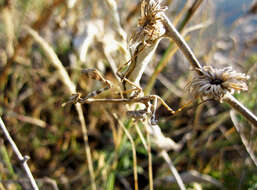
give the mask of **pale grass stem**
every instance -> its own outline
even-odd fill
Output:
[[[10,0],[4,0],[6,1],[5,4],[2,9],[2,16],[4,24],[5,27],[4,27],[7,39],[6,42],[6,50],[8,57],[12,57],[12,56],[14,52],[14,48],[15,32],[13,21],[12,8],[12,3],[14,3]]]
[[[131,46],[133,51],[131,56],[132,58],[131,62],[124,76],[130,81],[136,83],[136,85],[139,85],[140,80],[146,68],[153,56],[161,38],[163,34],[164,30],[163,26],[161,17],[166,8],[160,6],[159,1],[143,1],[141,3],[141,17],[139,21],[140,29],[135,35]],[[167,149],[173,149],[175,150],[180,147],[171,139],[165,137],[161,131],[160,127],[157,125],[152,125],[150,120],[149,122],[144,122],[148,134],[154,137],[151,139],[154,143],[161,151]],[[175,179],[179,179],[178,183],[181,190],[185,189],[181,178],[178,178],[178,172]],[[151,166],[147,166],[149,167],[149,176],[150,188],[153,188],[153,185],[151,181],[152,175]],[[130,84],[126,83],[124,84],[125,90],[133,88]],[[169,164],[167,157],[163,157],[165,161]],[[174,172],[174,168],[169,167],[172,173]],[[151,156],[147,159],[149,159],[149,165],[151,160]],[[148,154],[152,154],[148,150]],[[167,152],[165,156],[168,156]]]
[[[151,141],[150,137],[151,138],[148,130],[146,130],[147,140],[147,144],[148,160],[148,167],[149,183],[149,189],[152,190],[153,190],[153,174],[152,165],[152,161],[151,146]]]
[[[28,27],[25,28],[28,32],[33,38],[40,46],[49,60],[50,62],[57,70],[58,71],[60,80],[64,83],[68,90],[70,94],[72,94],[76,93],[76,89],[75,85],[71,80],[66,70],[55,53],[51,46],[41,37],[40,37],[36,31]],[[96,190],[95,176],[93,166],[91,153],[88,141],[88,134],[86,125],[83,113],[81,104],[77,103],[78,104],[75,104],[81,125],[83,136],[84,141],[85,145],[85,149],[87,157],[88,167],[90,176],[91,184],[91,189]]]
[[[6,138],[10,144],[19,161],[23,168],[30,182],[33,189],[33,190],[37,190],[39,189],[33,176],[31,172],[27,163],[27,162],[29,159],[29,157],[27,156],[22,156],[22,155],[19,150],[9,133],[1,117],[0,118],[0,126]]]
[[[186,190],[185,186],[180,176],[173,163],[169,157],[168,153],[167,152],[163,150],[164,151],[161,151],[160,155],[161,153],[161,155],[168,165],[178,185],[181,190]]]
[[[112,114],[114,118],[118,121],[119,125],[121,126],[129,140],[131,144],[133,157],[133,164],[134,180],[134,186],[135,190],[138,190],[138,181],[137,168],[137,164],[136,149],[133,139],[129,132],[121,121],[116,114],[112,113],[114,114]]]

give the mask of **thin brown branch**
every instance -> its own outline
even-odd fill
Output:
[[[164,21],[163,21],[167,31],[166,30],[166,35],[173,39],[185,56],[188,60],[191,65],[200,77],[203,73],[202,72],[202,67],[193,52],[176,29],[165,15],[164,16]],[[257,117],[249,110],[242,104],[237,100],[230,94],[228,94],[228,95],[224,97],[224,101],[226,102],[232,107],[244,116],[253,126],[257,127]]]
[[[257,117],[248,109],[233,96],[229,94],[226,97],[225,95],[224,101],[227,103],[234,109],[242,115],[255,127],[257,127]]]

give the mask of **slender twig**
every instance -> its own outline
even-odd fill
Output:
[[[191,65],[198,74],[198,75],[202,75],[202,67],[193,52],[187,44],[183,38],[169,20],[164,14],[163,16],[164,20],[163,20],[166,30],[166,35],[173,39],[174,41],[178,46],[188,60]],[[253,126],[257,127],[257,117],[249,110],[242,104],[237,100],[230,94],[229,94],[224,97],[224,101],[226,102],[233,108],[243,115]]]
[[[201,64],[199,62],[191,49],[187,44],[183,38],[177,30],[173,25],[165,14],[163,16],[163,22],[165,26],[166,31],[165,35],[173,40],[183,53],[188,60],[191,65],[195,70],[198,74],[202,74],[201,73],[200,69],[202,68]]]
[[[185,186],[180,176],[173,163],[169,157],[168,153],[166,151],[162,151],[161,154],[161,155],[166,162],[167,162],[170,169],[171,170],[174,177],[177,183],[181,190],[186,190]]]
[[[156,66],[153,73],[148,82],[146,87],[145,88],[144,92],[147,94],[149,94],[151,90],[155,83],[157,76],[159,76],[160,72],[165,68],[168,63],[170,59],[175,53],[177,51],[177,47],[174,47],[174,42],[175,42],[175,43],[184,38],[179,37],[181,38],[178,39],[173,39],[172,36],[174,37],[174,35],[170,36],[169,32],[169,28],[168,30],[166,25],[165,27],[166,31],[167,32],[163,35],[170,38],[175,41],[171,41],[170,43],[164,54],[161,59]],[[182,32],[184,28],[189,21],[192,17],[202,2],[202,0],[195,0],[195,1],[192,5],[187,11],[186,14],[181,22],[178,27],[178,32]],[[182,16],[178,15],[173,22],[175,26],[178,21],[178,19]],[[183,9],[180,13],[181,15],[184,14],[184,13],[188,6],[186,4]],[[168,18],[166,21],[164,17],[164,22],[170,22]],[[163,16],[166,17],[164,13],[163,12]]]
[[[28,27],[26,29],[33,38],[41,47],[50,61],[56,68],[58,70],[59,76],[61,80],[66,86],[70,93],[71,94],[72,94],[76,93],[76,89],[75,85],[71,80],[67,72],[57,56],[51,46],[41,37],[40,37],[36,31]],[[91,153],[88,141],[88,134],[86,125],[83,113],[81,104],[77,103],[78,104],[75,104],[81,125],[85,146],[85,150],[86,152],[88,165],[91,183],[92,189],[96,190],[95,177],[93,166]]]
[[[153,190],[153,176],[152,165],[152,161],[151,148],[151,144],[150,135],[148,131],[149,130],[146,130],[147,136],[147,143],[148,147],[147,145],[148,159],[148,165],[149,181],[149,189],[152,190]]]
[[[24,158],[22,155],[12,138],[9,133],[1,117],[0,118],[0,126],[6,138],[9,142],[10,143],[13,150],[20,162],[30,182],[34,190],[38,190],[39,189],[31,172],[27,163],[29,157],[25,155]]]

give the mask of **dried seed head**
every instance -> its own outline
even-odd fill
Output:
[[[249,78],[249,76],[243,73],[236,72],[236,71],[231,68],[233,67],[227,67],[219,69],[220,68],[214,68],[210,66],[205,66],[201,69],[202,75],[198,75],[195,77],[193,79],[189,84],[187,88],[188,88],[189,92],[193,94],[193,97],[198,97],[202,98],[206,97],[218,100],[218,101],[222,101],[223,97],[228,93],[232,94],[236,91],[240,92],[241,90],[244,91],[248,90],[248,88],[246,82]]]
[[[165,33],[165,29],[163,24],[162,22],[163,18],[163,14],[167,7],[165,7],[161,6],[161,0],[142,0],[141,3],[141,17],[139,20],[139,27],[137,31],[132,38],[132,41],[142,41],[147,44],[152,45],[154,41],[160,38]]]

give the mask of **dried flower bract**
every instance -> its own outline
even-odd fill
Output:
[[[153,42],[161,37],[165,33],[165,29],[163,23],[162,24],[163,16],[162,16],[167,7],[165,6],[161,6],[161,0],[142,0],[141,3],[141,17],[139,20],[139,28],[132,38],[133,41],[142,41],[147,44],[152,45]]]
[[[243,73],[236,72],[236,71],[231,68],[233,67],[218,68],[214,68],[210,66],[204,66],[201,70],[202,75],[197,75],[197,76],[193,78],[192,82],[189,83],[188,87],[189,91],[193,96],[194,97],[198,97],[203,98],[205,97],[214,99],[220,101],[222,101],[223,97],[228,93],[232,94],[236,91],[240,92],[241,90],[244,91],[248,90],[248,88],[246,82],[249,78],[249,76]]]

